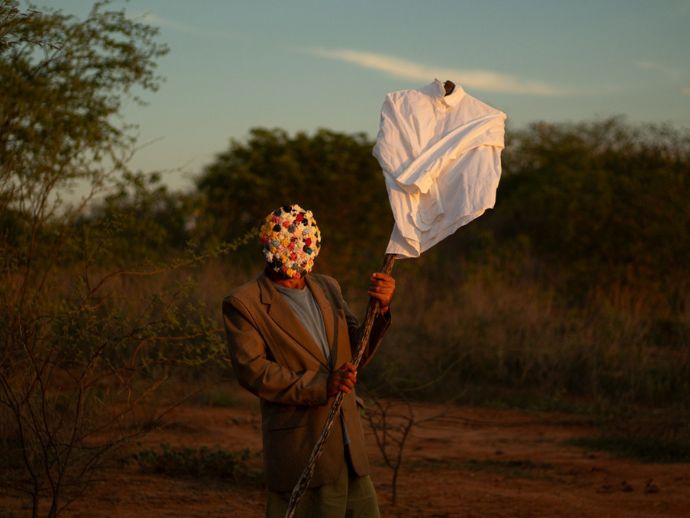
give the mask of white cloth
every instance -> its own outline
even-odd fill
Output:
[[[504,133],[506,114],[482,102],[468,94],[457,84],[451,94],[446,97],[443,82],[436,80],[430,84],[417,90],[402,90],[387,94],[381,112],[380,127],[373,152],[383,170],[387,189],[395,221],[387,252],[407,257],[417,257],[423,252],[494,206],[496,192],[501,172],[500,154],[504,146]]]

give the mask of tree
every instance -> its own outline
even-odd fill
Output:
[[[449,257],[472,254],[477,263],[502,254],[508,267],[520,261],[519,249],[531,255],[541,273],[573,302],[588,303],[591,293],[620,288],[647,294],[647,302],[662,312],[680,312],[690,284],[685,258],[690,250],[690,203],[690,133],[665,125],[628,124],[621,117],[602,120],[569,124],[537,122],[511,133],[503,158],[504,171],[498,193],[496,207],[475,223],[469,225],[454,239],[439,246]]]
[[[373,145],[363,134],[350,135],[322,129],[311,136],[300,132],[291,137],[283,130],[254,128],[246,144],[232,140],[228,150],[218,155],[197,180],[198,190],[206,202],[200,224],[208,239],[232,236],[256,223],[275,207],[296,202],[313,211],[323,234],[323,246],[319,261],[321,267],[342,268],[338,273],[340,279],[356,274],[361,278],[361,269],[367,272],[379,266],[393,223],[381,170],[371,153]],[[260,257],[257,252],[253,257],[256,261]]]
[[[3,92],[0,102],[0,147],[1,209],[12,207],[38,217],[47,217],[56,206],[55,189],[72,185],[80,179],[97,186],[102,185],[107,168],[122,168],[134,142],[128,126],[117,122],[125,95],[138,102],[135,88],[156,91],[160,80],[155,74],[155,60],[167,52],[167,48],[155,42],[157,29],[127,18],[124,11],[105,10],[106,2],[96,3],[84,21],[58,11],[21,10],[15,0],[4,0],[0,9],[0,76]]]
[[[377,446],[385,464],[391,471],[391,506],[397,506],[397,491],[399,475],[403,464],[406,444],[411,435],[414,428],[439,418],[446,414],[446,408],[436,414],[422,418],[417,415],[411,404],[407,401],[384,401],[377,399],[372,399],[373,406],[366,409],[365,414],[368,421]]]
[[[96,232],[106,230],[112,246],[102,250],[94,261],[104,266],[138,264],[144,261],[159,261],[182,254],[187,248],[192,236],[197,195],[169,191],[166,185],[161,182],[159,175],[127,174],[116,191],[108,195],[100,202],[92,204],[89,215],[81,219],[79,223],[85,231]],[[126,257],[111,251],[127,250]]]
[[[200,364],[220,354],[222,345],[216,326],[190,294],[188,282],[170,282],[151,296],[138,296],[141,280],[154,273],[140,269],[109,271],[93,261],[105,253],[128,255],[113,238],[113,218],[83,223],[82,210],[95,194],[141,178],[128,170],[127,161],[136,148],[132,128],[119,120],[124,99],[137,100],[136,91],[156,90],[155,60],[168,50],[155,41],[156,30],[98,2],[83,21],[55,10],[23,9],[15,0],[3,0],[0,6],[0,293],[0,449],[1,453],[0,488],[30,497],[33,515],[56,516],[84,491],[95,472],[114,448],[139,431],[130,419],[138,404],[164,382],[175,365]],[[77,207],[61,203],[61,195],[78,182],[88,192]],[[137,284],[124,305],[116,293],[123,286]],[[176,264],[160,268],[164,273],[180,266]],[[139,197],[149,201],[154,192]]]

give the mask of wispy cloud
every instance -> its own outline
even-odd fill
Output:
[[[234,40],[242,36],[242,33],[236,31],[232,33],[210,29],[206,27],[202,29],[193,25],[168,18],[154,13],[150,12],[137,12],[130,15],[131,18],[144,23],[163,29],[169,30],[199,38],[222,41],[227,40]]]
[[[145,23],[159,27],[169,29],[188,34],[193,34],[198,32],[197,29],[186,24],[165,18],[159,15],[148,12],[140,15],[138,19]]]
[[[678,79],[683,76],[683,72],[679,69],[669,65],[649,60],[641,60],[636,63],[637,67],[641,69],[660,73],[672,79]]]
[[[445,79],[453,79],[471,88],[487,91],[530,95],[553,96],[567,95],[573,93],[559,86],[540,81],[523,79],[513,75],[484,69],[460,69],[428,66],[389,55],[345,49],[310,48],[305,50],[310,54],[329,59],[337,60],[385,73],[391,76],[418,81],[429,81],[434,78]]]

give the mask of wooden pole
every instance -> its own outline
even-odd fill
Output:
[[[294,518],[296,508],[309,485],[317,463],[336,418],[340,410],[344,393],[339,391],[335,398],[319,438],[313,449],[307,464],[292,492],[286,513],[284,518]],[[379,310],[380,302],[376,299],[370,298],[362,332],[357,349],[352,360],[355,370],[359,365],[369,340],[375,317]],[[381,272],[391,274],[396,256],[392,254],[386,254]]]

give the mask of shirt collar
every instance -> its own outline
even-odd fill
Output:
[[[439,92],[439,96],[444,103],[450,107],[454,108],[458,106],[465,94],[463,88],[455,81],[452,82],[456,85],[455,86],[451,94],[445,96],[445,91],[444,82],[437,79],[435,79],[434,84],[438,84],[437,88]]]
[[[455,87],[452,93],[446,97],[445,93],[444,82],[436,79],[433,82],[421,88],[420,91],[430,96],[441,100],[446,106],[454,108],[460,103],[465,94],[463,88],[455,82]]]

